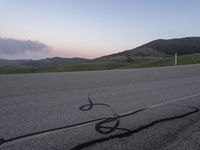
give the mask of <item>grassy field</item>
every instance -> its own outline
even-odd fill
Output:
[[[38,69],[30,67],[25,66],[21,67],[6,67],[0,68],[0,74],[4,74],[21,73],[30,73],[49,72],[63,72],[82,71],[88,71],[103,70],[122,69],[142,68],[157,67],[167,66],[171,66],[174,65],[174,57],[166,57],[166,58],[150,60],[148,59],[143,59],[132,62],[110,62],[112,61],[106,62],[96,62],[84,63],[73,65],[60,65],[55,67],[39,68]],[[178,56],[178,65],[192,64],[196,64],[200,63],[200,54],[198,53],[199,54],[194,54]]]
[[[0,67],[0,74],[8,74],[23,73],[33,73],[34,71],[35,70],[31,67]]]
[[[63,72],[80,71],[88,71],[103,70],[107,70],[116,69],[120,67],[124,67],[128,65],[127,63],[117,62],[91,62],[89,63],[84,63],[73,65],[61,65],[54,67],[41,68],[36,71],[39,72]]]
[[[131,64],[124,67],[121,67],[121,69],[125,69],[138,68],[144,68],[155,67],[172,66],[174,65],[174,57],[168,57],[158,60],[147,60],[143,62],[136,64]],[[178,56],[178,65],[195,64],[199,64],[200,62],[200,54],[198,53],[199,54],[194,54]]]

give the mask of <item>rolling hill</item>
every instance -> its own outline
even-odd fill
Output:
[[[102,61],[114,60],[123,61],[134,61],[135,59],[148,58],[152,59],[153,58],[161,58],[174,55],[174,53],[178,53],[178,55],[184,55],[188,54],[199,53],[200,51],[200,37],[186,37],[188,38],[171,39],[167,40],[163,39],[156,40],[143,45],[134,49],[128,50],[122,52],[109,55],[98,58],[95,60]]]
[[[37,60],[14,60],[0,59],[0,67],[20,67],[18,66],[31,67],[38,68],[51,67],[59,65],[68,65],[77,64],[90,61],[89,59],[79,58],[66,58],[56,57],[52,57],[54,58],[49,58]]]
[[[52,57],[54,58],[49,58],[37,60],[34,60],[29,62],[23,63],[23,65],[28,66],[34,67],[37,68],[50,67],[60,65],[68,65],[77,64],[85,62],[88,62],[89,60],[90,59],[78,58],[66,58],[56,57]]]
[[[12,60],[4,59],[0,59],[0,67],[12,67],[10,66],[14,67],[21,66],[21,65],[32,61],[33,60]]]
[[[200,63],[200,37],[186,37],[188,38],[173,39],[167,40],[161,39],[153,41],[133,49],[105,56],[100,57],[92,60],[81,58],[66,58],[56,57],[37,60],[12,60],[0,59],[0,74],[5,73],[27,73],[48,72],[57,72],[80,71],[86,71],[103,70],[120,69],[141,68],[146,67],[150,67],[167,66],[174,65],[174,53],[178,53],[178,65],[189,64],[195,64]]]

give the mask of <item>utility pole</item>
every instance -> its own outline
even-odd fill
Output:
[[[177,53],[175,53],[175,66],[178,65],[178,60]]]

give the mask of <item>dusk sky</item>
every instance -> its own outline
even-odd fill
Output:
[[[0,0],[0,58],[17,59],[23,59],[30,58],[34,59],[57,56],[64,57],[76,57],[93,58],[137,47],[147,42],[157,39],[164,39],[185,37],[192,36],[200,36],[200,8],[199,10],[200,0]],[[19,50],[17,50],[18,47],[24,50]],[[17,48],[13,48],[18,44]]]

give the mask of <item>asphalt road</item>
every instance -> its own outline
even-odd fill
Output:
[[[102,71],[86,72],[60,73],[24,74],[10,75],[0,75],[0,144],[0,150],[42,150],[99,149],[103,149],[107,150],[114,149],[140,150],[151,149],[200,149],[200,137],[199,133],[200,123],[199,124],[200,115],[199,111],[200,105],[200,65],[188,65],[182,66],[157,68],[125,70]],[[189,134],[193,139],[186,139]]]

